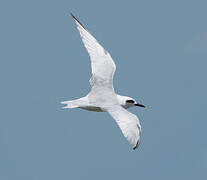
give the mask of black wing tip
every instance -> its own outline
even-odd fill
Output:
[[[133,150],[135,150],[139,147],[140,141],[139,139],[136,144],[133,148]]]
[[[71,13],[70,13],[72,17],[75,21],[79,23],[79,25],[83,27],[86,31],[88,31],[82,23]]]
[[[72,12],[70,12],[70,14],[74,20],[78,21],[79,23],[79,20],[74,16]]]
[[[71,11],[70,14],[75,20],[76,18]]]

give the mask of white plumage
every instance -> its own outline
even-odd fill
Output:
[[[64,101],[60,103],[67,105],[62,108],[81,108],[87,110],[101,112],[107,112],[115,119],[121,130],[123,134],[129,142],[129,143],[133,145],[133,149],[137,148],[140,142],[141,126],[137,117],[137,116],[125,110],[133,106],[138,106],[145,107],[144,105],[136,103],[135,99],[125,96],[118,95],[114,92],[113,83],[113,78],[116,68],[116,66],[111,56],[99,43],[88,31],[80,22],[76,17],[71,14],[75,21],[85,47],[89,54],[91,60],[92,76],[90,80],[90,83],[92,87],[88,95],[79,99],[70,101]]]

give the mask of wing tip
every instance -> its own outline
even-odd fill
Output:
[[[83,28],[87,31],[88,31],[82,23],[70,12],[71,15],[74,20]]]
[[[70,14],[72,17],[72,18],[76,19],[76,18],[71,11]]]
[[[133,150],[135,150],[139,147],[140,141],[139,139],[136,144],[133,148]]]

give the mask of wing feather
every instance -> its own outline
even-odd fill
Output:
[[[114,62],[110,55],[99,43],[89,32],[76,17],[72,14],[71,14],[77,25],[77,27],[79,31],[83,42],[85,47],[89,54],[91,61],[92,73],[92,77],[90,81],[91,85],[94,86],[105,86],[113,89],[113,78],[115,71],[116,67]]]
[[[129,143],[133,145],[133,148],[134,150],[139,146],[141,133],[141,125],[140,125],[138,117],[120,106],[114,106],[116,107],[107,108],[108,113],[115,119],[121,130],[126,139],[130,142]]]

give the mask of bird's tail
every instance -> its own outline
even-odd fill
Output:
[[[75,100],[70,100],[72,101],[63,101],[60,103],[65,105],[67,106],[62,107],[63,109],[70,108],[77,108],[78,106],[75,102]]]
[[[61,104],[67,105],[61,108],[65,109],[70,108],[68,109],[73,108],[77,108],[85,105],[86,101],[86,98],[84,97],[79,99],[67,101],[62,101]]]

